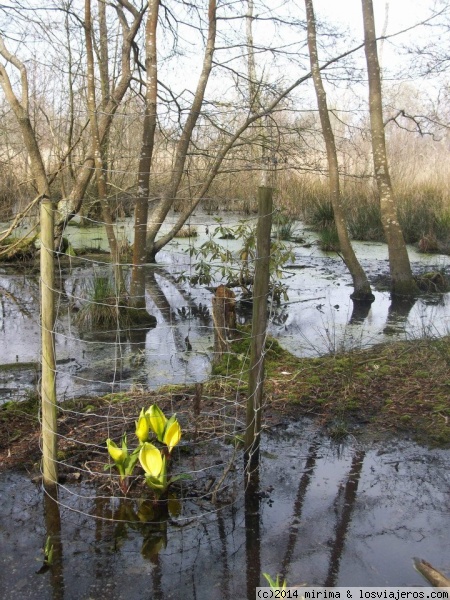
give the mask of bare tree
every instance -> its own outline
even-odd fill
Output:
[[[189,146],[195,126],[200,115],[204,99],[206,87],[212,70],[216,35],[216,0],[209,0],[208,13],[208,31],[202,69],[189,113],[176,147],[173,167],[170,182],[165,192],[153,210],[147,232],[147,254],[150,260],[154,259],[157,251],[173,238],[177,230],[170,236],[164,236],[167,240],[156,242],[156,237],[176,197],[183,175]]]
[[[129,0],[117,0],[113,5],[117,15],[121,30],[120,73],[114,86],[109,90],[105,91],[101,114],[99,115],[97,127],[98,133],[98,141],[100,145],[104,144],[111,126],[114,117],[125,95],[129,88],[132,77],[131,57],[136,37],[146,10],[146,6],[139,11]],[[69,220],[78,213],[82,205],[85,193],[95,169],[95,158],[91,151],[86,157],[76,176],[73,186],[69,195],[58,203],[59,217],[56,227],[56,234],[60,236]]]
[[[388,247],[392,294],[409,296],[417,294],[418,289],[413,277],[404,237],[398,219],[397,208],[391,182],[387,157],[383,117],[381,79],[380,75],[372,0],[362,0],[365,48],[369,86],[369,100],[372,146],[375,177],[377,184],[380,201],[382,223]]]
[[[222,67],[221,63],[214,60],[217,21],[216,10],[216,3],[211,0],[209,4],[208,19],[208,28],[202,69],[188,113],[175,147],[173,165],[169,182],[159,197],[155,199],[156,205],[151,214],[147,232],[147,261],[154,261],[157,254],[164,246],[172,240],[207,193],[229,154],[246,144],[254,143],[254,139],[244,140],[243,135],[253,124],[273,115],[283,101],[300,85],[311,77],[311,72],[307,72],[290,85],[280,86],[268,85],[264,87],[271,92],[265,97],[259,93],[258,86],[262,85],[262,81],[255,81],[255,71],[250,52],[245,77],[251,98],[245,107],[236,108],[233,104],[233,122],[225,126],[203,112],[205,107],[205,91],[213,66]],[[200,176],[196,183],[194,193],[183,202],[180,214],[170,231],[159,236],[162,225],[180,193],[181,188],[187,181],[187,166],[192,155],[202,156],[203,161]],[[202,116],[216,132],[213,143],[208,148],[199,148],[195,137],[197,133],[196,124]],[[362,44],[333,58],[322,65],[323,69],[350,55],[362,46]],[[252,17],[251,2],[245,15],[240,16],[247,19],[247,24]],[[248,37],[242,46],[248,50]],[[238,76],[234,70],[233,75]]]
[[[7,49],[2,37],[0,37],[0,55],[11,65],[17,70],[20,76],[20,95],[15,93],[6,68],[0,63],[0,84],[5,94],[6,99],[13,111],[20,128],[30,161],[33,178],[39,195],[43,197],[50,197],[49,183],[44,163],[31,121],[30,112],[28,73],[25,64],[19,60],[19,58]]]
[[[159,0],[150,0],[145,31],[145,41],[146,57],[145,61],[146,73],[146,84],[145,107],[138,177],[138,186],[135,210],[133,260],[133,266],[130,291],[131,301],[136,308],[145,307],[145,271],[143,266],[147,258],[147,231],[148,207],[150,188],[150,179],[157,121],[157,93],[158,89],[157,72],[157,40],[156,36],[158,20]]]
[[[354,290],[351,296],[353,300],[364,301],[373,301],[374,299],[367,277],[358,260],[351,244],[347,227],[340,190],[339,170],[335,139],[327,104],[326,94],[320,71],[317,48],[315,18],[312,0],[305,0],[306,13],[307,17],[308,43],[312,75],[317,98],[318,108],[327,155],[330,196],[342,257],[352,277]]]
[[[107,196],[107,192],[104,166],[103,145],[99,135],[95,82],[95,68],[92,31],[91,0],[85,0],[85,19],[84,26],[85,30],[87,65],[87,99],[91,131],[92,154],[94,158],[95,172],[99,198],[102,208],[102,213],[114,268],[116,286],[119,293],[123,293],[125,288],[120,267],[120,255]],[[107,101],[109,82],[106,78],[105,67],[100,68],[104,105]],[[101,31],[101,40],[103,37],[102,50],[102,59],[107,61],[106,31]],[[103,141],[108,137],[105,133]]]
[[[100,69],[102,88],[102,110],[97,112],[91,125],[91,132],[95,132],[93,141],[89,140],[90,149],[76,170],[69,157],[77,144],[81,141],[86,125],[81,126],[79,136],[74,136],[74,122],[73,89],[71,77],[69,72],[69,109],[70,115],[66,147],[55,172],[53,165],[43,160],[42,144],[37,127],[36,115],[32,115],[30,111],[29,80],[29,66],[19,58],[20,46],[15,53],[8,50],[3,36],[0,36],[0,55],[6,60],[6,65],[0,65],[0,84],[4,91],[6,100],[13,110],[15,118],[22,135],[29,159],[32,177],[39,195],[50,196],[50,185],[69,158],[73,180],[70,191],[58,204],[59,213],[56,229],[56,236],[59,240],[66,224],[81,208],[87,188],[95,170],[95,157],[98,145],[101,153],[115,114],[129,88],[132,76],[131,58],[133,45],[147,7],[137,9],[129,0],[117,0],[110,5],[115,10],[121,33],[120,64],[119,72],[113,84],[110,84],[108,73],[103,65]],[[66,14],[65,25],[66,37],[70,38],[67,14],[71,16],[78,25],[84,27],[83,19],[78,16],[70,3],[58,7]],[[100,57],[105,57],[106,45],[104,15],[102,7],[100,11]],[[45,23],[36,18],[33,23],[39,27],[48,43],[52,33]],[[13,73],[19,75],[20,83],[20,92],[15,91],[18,86],[11,78]],[[54,134],[48,115],[41,109],[49,125],[52,135]],[[69,69],[72,64],[71,47],[69,43]],[[91,64],[91,93],[94,84]],[[93,51],[91,51],[91,62],[93,62]],[[30,59],[30,64],[34,66],[34,61]],[[16,14],[21,12],[19,7]]]

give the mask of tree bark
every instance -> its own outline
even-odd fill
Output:
[[[406,296],[412,296],[418,294],[418,289],[413,277],[406,246],[398,218],[396,202],[391,183],[386,148],[382,108],[382,95],[380,71],[377,50],[373,6],[372,0],[362,0],[365,48],[369,87],[369,100],[372,146],[375,176],[379,193],[382,223],[388,247],[389,260],[391,279],[391,291],[393,295]]]
[[[155,133],[157,121],[157,42],[156,33],[158,20],[159,0],[152,0],[149,5],[149,11],[147,19],[145,35],[146,59],[146,85],[145,108],[141,149],[139,164],[137,199],[135,209],[133,259],[133,265],[131,278],[130,297],[132,305],[138,308],[145,308],[145,272],[144,265],[147,259],[147,250],[146,246],[147,234],[148,206],[150,187],[150,176],[154,146]]]
[[[253,34],[253,29],[252,25],[253,21],[253,16],[254,4],[253,0],[247,0],[247,4],[248,8],[246,16],[246,31],[247,51],[248,55],[247,60],[248,80],[249,98],[249,109],[251,114],[255,114],[260,108],[259,87],[257,84],[256,65],[254,49]]]
[[[203,67],[198,82],[193,102],[177,145],[172,176],[166,192],[154,209],[149,224],[147,234],[147,256],[149,261],[154,261],[156,253],[159,249],[155,243],[156,237],[167,215],[175,200],[183,174],[193,131],[201,112],[206,88],[213,65],[213,57],[215,48],[216,32],[216,0],[209,0],[208,19],[209,25],[207,42],[203,62]]]
[[[45,167],[32,124],[29,113],[28,77],[25,65],[14,55],[8,51],[2,38],[0,38],[0,55],[20,72],[21,86],[21,98],[19,99],[14,92],[8,75],[4,66],[0,64],[0,84],[4,92],[6,99],[13,111],[21,131],[25,146],[27,150],[31,166],[32,175],[39,195],[49,197],[50,193],[48,179]]]
[[[91,0],[85,0],[85,42],[86,40],[88,108],[91,127],[91,135],[92,153],[94,157],[95,172],[98,192],[107,237],[110,248],[114,271],[115,279],[118,295],[122,295],[125,291],[125,287],[120,266],[120,255],[107,196],[106,182],[103,168],[102,145],[100,138],[97,117],[97,111],[95,87],[95,78],[94,59],[92,35]]]
[[[101,145],[108,133],[115,114],[122,101],[125,94],[128,90],[132,75],[130,63],[132,46],[141,24],[146,8],[140,11],[133,7],[131,3],[125,0],[120,0],[115,8],[118,14],[122,30],[121,65],[121,73],[118,83],[111,92],[109,99],[98,120],[98,137]],[[94,156],[88,156],[77,174],[73,187],[69,195],[58,203],[58,218],[55,228],[56,236],[61,236],[66,225],[79,211],[82,205],[85,192],[94,172],[95,164]],[[129,25],[122,7],[126,7],[132,17],[132,21]]]
[[[339,170],[335,140],[328,109],[326,95],[320,71],[317,48],[315,18],[313,4],[313,0],[305,0],[307,23],[308,44],[312,76],[316,94],[321,125],[327,153],[330,201],[333,209],[335,222],[341,251],[343,259],[352,277],[354,290],[350,298],[359,301],[373,301],[374,299],[367,277],[356,256],[350,241],[342,203],[340,188]]]

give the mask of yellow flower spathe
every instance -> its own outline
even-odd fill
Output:
[[[147,410],[145,414],[148,415],[149,422],[149,426],[156,435],[157,439],[161,442],[163,437],[164,431],[166,427],[167,420],[164,414],[158,406],[154,404]]]
[[[123,463],[127,457],[127,453],[122,449],[120,449],[109,437],[106,441],[107,448],[109,453],[111,457],[115,463]]]
[[[143,443],[147,441],[149,433],[149,420],[148,416],[144,411],[142,408],[138,421],[136,423],[136,435],[140,442]]]
[[[145,472],[155,478],[158,478],[160,474],[163,467],[163,462],[160,450],[156,448],[153,444],[147,442],[142,445],[139,455],[139,460]]]
[[[173,416],[173,422],[170,418],[163,439],[163,443],[167,445],[169,452],[170,453],[174,447],[178,444],[181,438],[181,429],[179,424],[177,420]]]

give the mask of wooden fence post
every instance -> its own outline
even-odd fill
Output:
[[[214,331],[214,346],[213,365],[217,365],[221,361],[224,354],[230,351],[230,341],[236,336],[236,301],[234,292],[224,285],[217,286],[215,294],[212,299],[212,312]]]
[[[270,256],[271,244],[270,239],[272,222],[273,200],[273,187],[261,186],[258,191],[259,203],[255,273],[253,289],[253,303],[251,348],[247,406],[244,458],[246,472],[249,476],[259,468],[259,453],[264,374],[264,347],[267,329],[267,304],[269,288],[270,270]]]
[[[43,478],[44,486],[50,488],[56,486],[57,480],[57,429],[56,406],[56,370],[54,328],[55,319],[54,298],[54,211],[53,203],[45,196],[41,203],[40,215],[41,235],[40,260],[41,278],[41,351],[42,372],[41,387],[42,435],[43,467]]]

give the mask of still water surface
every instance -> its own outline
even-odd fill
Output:
[[[186,459],[183,467],[194,472],[196,495],[189,486],[181,490],[181,511],[165,523],[138,523],[142,506],[114,497],[84,481],[59,486],[58,504],[52,501],[25,474],[7,473],[0,477],[0,596],[4,598],[79,600],[198,599],[202,600],[254,598],[254,588],[264,583],[261,572],[286,575],[289,585],[425,585],[412,566],[412,556],[420,556],[450,575],[450,456],[448,451],[428,450],[406,440],[380,440],[339,445],[323,437],[312,424],[300,422],[273,427],[264,434],[260,483],[254,493],[245,495],[240,464],[229,476],[222,504],[213,505],[207,493],[211,478],[219,478],[230,455],[230,447],[217,443],[206,451],[202,468]],[[61,293],[57,315],[58,399],[135,387],[154,388],[162,384],[204,380],[209,375],[212,332],[209,291],[175,283],[179,272],[193,268],[186,250],[191,242],[178,240],[158,256],[160,264],[147,272],[147,309],[158,318],[156,328],[126,336],[116,333],[80,332],[73,322],[73,301],[94,272],[102,274],[108,268],[99,261],[60,270],[58,283]],[[420,299],[411,305],[393,306],[387,292],[376,292],[376,300],[365,314],[354,312],[350,297],[350,280],[339,258],[319,251],[312,234],[304,233],[311,246],[294,245],[295,261],[286,271],[290,300],[273,316],[271,331],[287,349],[300,356],[314,355],[391,340],[449,333],[450,318],[449,295]],[[7,366],[0,371],[0,401],[20,397],[37,386],[39,371],[39,277],[0,270],[0,363]],[[386,247],[380,244],[355,244],[358,256],[370,276],[388,272]],[[72,244],[106,246],[103,229],[70,231]],[[448,257],[425,257],[409,250],[414,269],[448,268]],[[43,547],[49,534],[54,538],[54,557],[51,569],[43,570]],[[193,243],[200,244],[215,221],[199,214],[196,224],[200,235]],[[124,236],[129,235],[128,223],[119,226]],[[87,234],[94,245],[78,238]],[[240,312],[241,323],[248,317]]]
[[[217,224],[211,216],[200,213],[191,219],[200,236],[187,240],[175,240],[158,255],[158,265],[148,267],[146,284],[147,310],[158,319],[154,329],[129,333],[113,331],[108,334],[91,331],[80,331],[74,322],[74,310],[93,276],[107,273],[108,267],[99,260],[73,264],[58,270],[57,286],[60,291],[57,307],[56,341],[58,398],[62,400],[77,396],[140,388],[156,388],[163,384],[203,381],[209,376],[212,344],[211,291],[175,281],[181,272],[194,273],[195,265],[187,252],[191,244],[200,245]],[[290,299],[276,311],[271,322],[270,334],[278,338],[282,345],[297,356],[311,356],[393,340],[417,338],[423,335],[441,335],[450,332],[450,295],[446,294],[427,298],[423,297],[412,303],[392,304],[388,292],[375,292],[376,300],[366,311],[356,311],[350,298],[350,278],[339,256],[319,251],[314,234],[302,231],[307,245],[293,244],[295,261],[284,270]],[[39,278],[31,273],[18,274],[4,268],[0,272],[0,373],[0,402],[21,397],[36,388],[39,375],[40,332],[39,327]],[[384,244],[354,243],[357,255],[369,276],[388,274],[387,250]],[[68,227],[68,237],[75,248],[90,246],[107,249],[104,227],[84,229]],[[410,257],[415,271],[434,269],[449,270],[448,257],[419,255],[409,247]],[[117,224],[118,239],[131,239],[130,220]],[[223,241],[232,251],[237,251],[237,241]],[[227,224],[238,221],[238,216],[226,214]],[[240,312],[239,321],[244,322],[250,316]]]
[[[323,438],[313,425],[304,422],[274,427],[263,436],[263,454],[258,492],[245,499],[240,469],[227,478],[226,504],[213,505],[205,495],[193,499],[186,488],[182,493],[181,512],[164,523],[142,524],[129,518],[138,507],[81,483],[59,486],[60,506],[45,499],[39,486],[23,475],[10,473],[0,479],[2,527],[0,531],[0,586],[2,598],[80,600],[196,599],[201,600],[254,599],[254,587],[265,584],[260,573],[284,573],[290,585],[365,586],[406,586],[427,585],[412,567],[412,558],[419,555],[450,575],[450,453],[425,449],[406,440],[338,444]],[[55,541],[53,567],[41,573],[45,540],[51,533]],[[209,452],[208,459],[229,457],[230,447],[219,444]],[[212,473],[199,470],[195,473],[196,489],[200,491]]]

